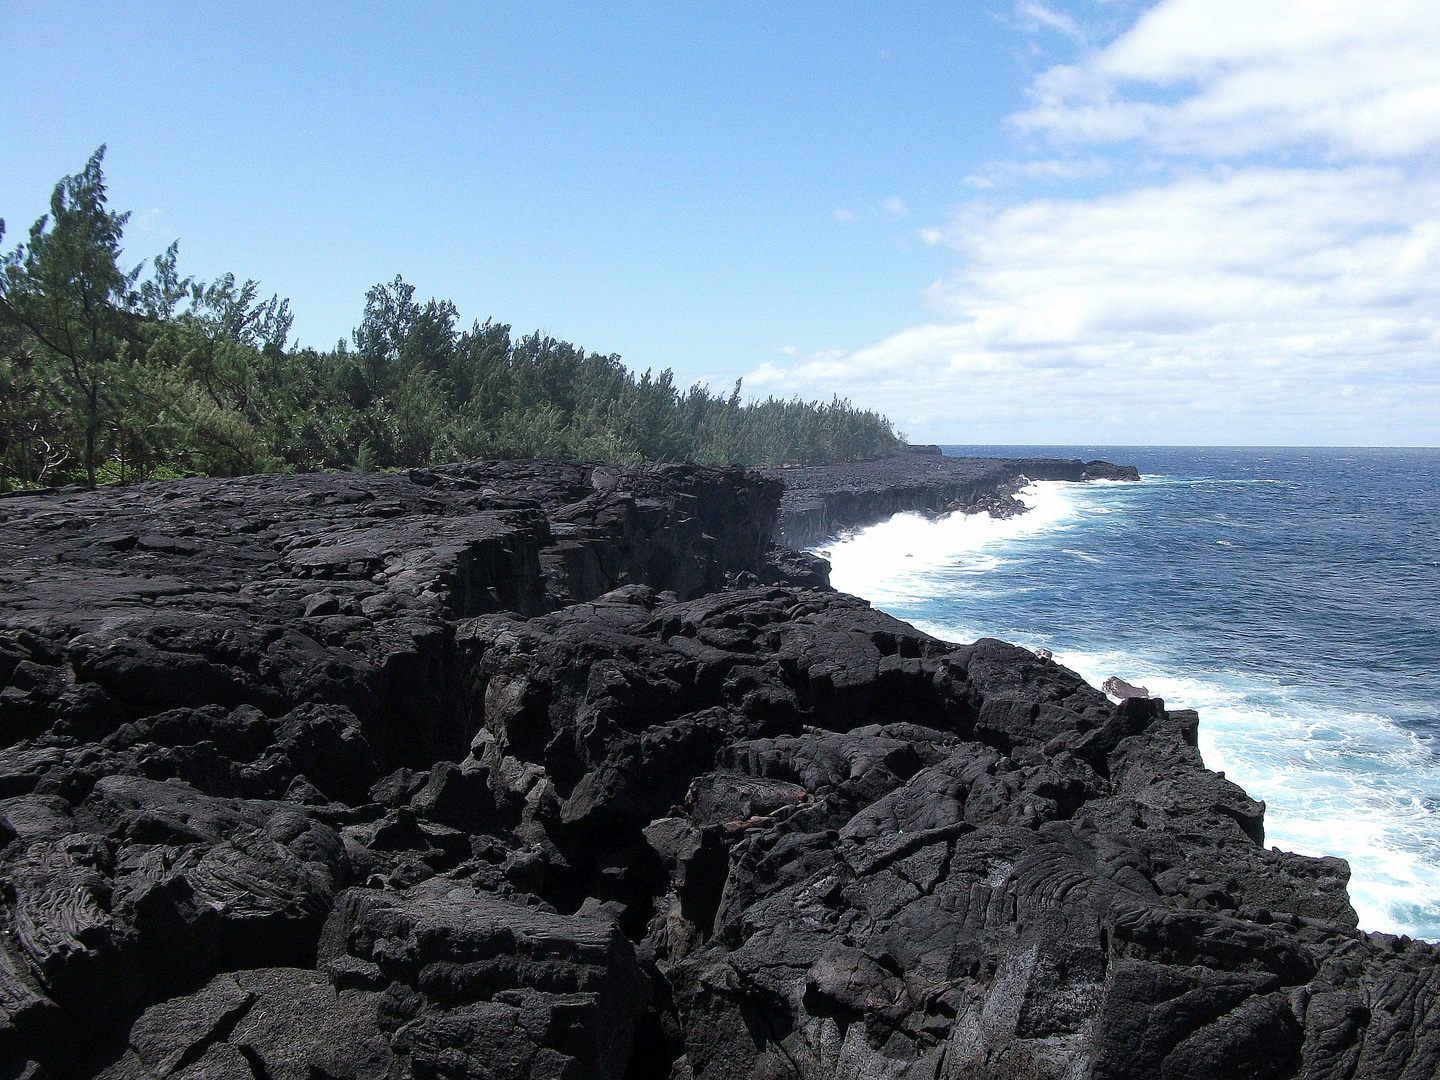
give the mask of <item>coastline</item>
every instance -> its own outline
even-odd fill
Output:
[[[763,474],[784,483],[774,541],[796,549],[810,548],[842,531],[866,527],[905,512],[933,515],[985,512],[1000,518],[1026,511],[1014,494],[1028,482],[1044,480],[1080,482],[1095,479],[1139,481],[1137,469],[1101,461],[1082,462],[1078,459],[1032,458],[1003,459],[942,456],[937,446],[876,461],[766,470]]]
[[[1007,1069],[1035,1076],[1259,1073],[1397,1077],[1434,1059],[1440,1031],[1423,1009],[1440,983],[1435,947],[1355,929],[1341,860],[1304,858],[1264,847],[1264,808],[1200,762],[1195,714],[1150,698],[1114,705],[1068,670],[1014,645],[942,642],[816,581],[815,560],[769,545],[786,497],[777,479],[735,469],[493,461],[409,473],[170,482],[10,501],[0,507],[0,729],[0,878],[5,888],[0,1059],[57,1077],[159,1077],[166,1063],[304,1062],[328,1075],[480,1075],[498,1057],[590,1076],[948,1076]],[[829,523],[897,501],[948,496],[956,476],[887,488],[859,467],[840,485],[809,484]],[[987,499],[1028,473],[1014,462],[989,474]],[[1211,1000],[1203,1012],[1177,1014],[1168,1001]]]
[[[966,641],[985,634],[1044,650],[1097,686],[1111,674],[1142,685],[1174,706],[1198,708],[1203,759],[1267,804],[1267,843],[1304,854],[1341,856],[1351,862],[1350,896],[1364,929],[1440,940],[1440,826],[1429,793],[1438,789],[1432,628],[1419,621],[1436,594],[1429,555],[1403,543],[1405,535],[1427,536],[1437,518],[1434,496],[1407,497],[1411,460],[1371,454],[1226,450],[1143,455],[1148,484],[1042,485],[1024,497],[1032,512],[1009,521],[894,519],[818,549],[832,564],[832,583],[943,639]],[[1368,509],[1360,532],[1354,512]]]

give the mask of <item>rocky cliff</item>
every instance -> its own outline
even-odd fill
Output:
[[[996,459],[941,456],[939,447],[910,447],[910,452],[871,462],[770,470],[766,474],[785,485],[775,536],[776,542],[796,548],[813,546],[840,531],[871,525],[903,512],[934,514],[984,511],[1000,517],[1023,511],[1024,507],[1013,495],[1030,481],[1140,480],[1138,472],[1133,466],[1118,466],[1107,462],[1054,459]]]
[[[1069,671],[1010,644],[940,642],[825,586],[823,562],[769,545],[782,488],[758,474],[683,466],[615,468],[523,462],[460,466],[393,476],[260,477],[158,484],[0,500],[0,1073],[10,1077],[281,1080],[322,1078],[1119,1077],[1432,1077],[1440,1067],[1440,965],[1432,945],[1355,931],[1343,861],[1288,855],[1263,846],[1263,808],[1199,761],[1195,715],[1140,698],[1116,706]]]

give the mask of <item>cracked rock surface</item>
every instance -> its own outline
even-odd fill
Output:
[[[827,587],[824,561],[772,545],[780,482],[736,469],[504,461],[380,476],[345,475],[182,481],[0,501],[0,1076],[21,1078],[489,1078],[1432,1077],[1440,1072],[1440,965],[1433,945],[1356,931],[1344,863],[1266,849],[1262,806],[1200,762],[1196,714],[1137,697],[1117,705],[1064,668],[1010,644],[941,642]]]

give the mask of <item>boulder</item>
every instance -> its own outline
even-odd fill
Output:
[[[637,1024],[650,1003],[653,989],[630,943],[611,919],[561,915],[511,903],[460,882],[435,879],[396,895],[356,889],[341,896],[321,941],[320,961],[336,972],[346,971],[345,961],[375,966],[378,982],[388,981],[387,1004],[399,1023],[390,1044],[418,1076],[448,1069],[475,1076],[577,1075],[610,1078],[624,1077]]]

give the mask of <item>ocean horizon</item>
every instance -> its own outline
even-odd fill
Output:
[[[1138,467],[1142,482],[1033,483],[1019,493],[1029,512],[1002,521],[985,515],[899,516],[817,547],[832,563],[832,584],[939,637],[959,642],[990,636],[1041,649],[1097,686],[1111,674],[1145,687],[1172,708],[1198,709],[1203,760],[1266,803],[1266,845],[1310,855],[1338,855],[1351,864],[1350,894],[1363,928],[1440,941],[1440,493],[1435,482],[1440,453],[1436,448],[945,445],[944,453],[961,456],[1098,458]]]

